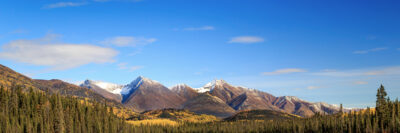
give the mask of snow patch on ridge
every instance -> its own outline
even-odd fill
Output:
[[[147,84],[152,85],[157,84],[161,84],[157,81],[153,80],[143,77],[144,76],[140,76],[137,78],[129,84],[122,88],[122,91],[120,92],[122,95],[126,95],[129,94],[141,86],[140,85],[145,82]]]
[[[87,81],[83,81],[85,82],[81,84],[81,86],[90,88],[91,85],[94,85],[111,93],[116,94],[120,94],[121,91],[123,87],[123,85],[121,85],[105,82],[100,81],[96,81],[86,80]]]
[[[174,91],[178,92],[184,89],[184,88],[188,88],[189,86],[185,84],[181,83],[176,85],[175,85],[171,87],[169,87],[169,89]]]
[[[212,92],[212,91],[215,87],[216,86],[221,86],[227,82],[223,80],[214,80],[211,82],[207,83],[207,84],[200,88],[194,88],[197,92],[202,93],[208,92]]]

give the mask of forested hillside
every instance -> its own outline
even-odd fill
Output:
[[[1,87],[0,92],[0,131],[4,133],[33,132],[55,132],[59,133],[68,132],[72,133],[89,132],[94,132],[98,133],[105,132],[120,132],[126,130],[124,120],[115,116],[111,110],[106,105],[91,101],[81,100],[77,98],[61,96],[57,94],[53,95],[49,95],[41,92],[35,91],[31,88],[29,92],[22,92],[22,88],[19,86],[14,86],[8,91]]]
[[[253,110],[238,113],[225,121],[218,120],[214,117],[203,115],[198,115],[191,112],[179,110],[167,110],[149,111],[138,114],[133,112],[128,108],[124,108],[114,101],[107,99],[100,95],[89,89],[70,84],[59,80],[34,80],[20,74],[6,67],[0,65],[0,133],[39,132],[60,132],[81,133],[90,132],[97,133],[108,132],[112,133],[121,132],[330,132],[334,133],[339,132],[400,132],[400,104],[397,99],[394,101],[390,100],[383,86],[380,87],[377,92],[376,108],[350,112],[341,111],[332,115],[317,114],[309,118],[298,118],[282,112]],[[223,101],[219,100],[214,100],[207,92],[205,98],[215,102],[205,102],[204,99],[195,98],[189,102],[197,103],[196,106],[184,106],[186,107],[202,109],[207,108],[206,103],[212,103],[220,105],[225,105]],[[160,119],[175,123],[167,125],[152,124],[152,121],[160,121]],[[217,106],[222,108],[225,106]],[[139,121],[146,120],[147,122]]]
[[[309,118],[281,119],[269,120],[259,120],[221,121],[216,121],[203,123],[187,122],[182,122],[177,125],[172,126],[150,125],[142,124],[134,126],[126,123],[124,118],[120,118],[113,114],[112,110],[104,104],[100,104],[95,101],[91,101],[81,100],[77,98],[61,96],[57,94],[46,94],[42,92],[38,92],[31,89],[27,92],[23,92],[21,86],[13,86],[12,89],[5,90],[2,86],[0,90],[0,132],[5,133],[34,132],[60,132],[58,133],[69,132],[73,133],[88,132],[98,133],[107,132],[111,133],[122,132],[295,132],[329,132],[333,133],[342,132],[400,132],[400,103],[398,100],[394,101],[390,101],[383,86],[378,89],[376,107],[375,112],[368,108],[362,111],[346,113],[340,112],[334,115],[319,115]],[[165,115],[165,112],[149,112],[147,113]],[[254,117],[247,115],[245,117]]]
[[[151,126],[137,127],[143,129],[152,129],[152,131],[190,132],[274,132],[297,133],[308,133],[312,132],[335,133],[345,132],[352,133],[393,133],[400,132],[400,103],[398,100],[392,101],[388,98],[387,94],[383,86],[378,89],[376,105],[377,105],[375,110],[368,108],[362,111],[357,112],[353,111],[348,113],[342,112],[332,115],[322,115],[318,114],[310,118],[274,120],[250,120],[230,121],[214,122],[201,124],[191,123],[186,123],[180,126]]]
[[[4,86],[2,87],[6,89],[11,89],[13,86],[18,85],[21,89],[23,91],[27,91],[31,89],[36,91],[40,91],[45,92],[49,94],[58,94],[68,96],[72,96],[82,98],[87,98],[98,101],[99,102],[107,101],[108,104],[113,105],[119,107],[122,105],[117,101],[116,101],[105,98],[101,95],[95,92],[94,91],[84,87],[80,87],[63,81],[54,79],[52,80],[44,80],[32,79],[17,72],[7,67],[0,64],[0,86]]]

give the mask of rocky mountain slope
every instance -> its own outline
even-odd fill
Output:
[[[300,118],[300,116],[295,115],[278,111],[268,110],[244,110],[246,111],[241,111],[234,115],[225,119],[226,121],[230,121],[247,120],[276,120],[287,119]]]
[[[86,98],[98,101],[98,102],[102,102],[107,101],[107,103],[118,106],[123,105],[118,102],[104,97],[100,94],[99,94],[94,91],[84,87],[80,87],[76,85],[72,84],[59,80],[54,79],[52,80],[44,80],[32,79],[19,73],[14,71],[6,66],[0,65],[0,86],[2,86],[8,89],[11,85],[15,85],[19,86],[26,91],[31,88],[36,91],[47,92],[45,93],[53,94],[57,93],[63,95],[73,96],[82,98]]]
[[[313,115],[318,112],[322,114],[331,114],[339,111],[338,107],[321,102],[315,103],[305,101],[293,96],[288,96],[276,97],[268,93],[253,89],[242,87],[234,86],[223,80],[215,80],[206,84],[200,88],[193,88],[185,84],[178,84],[168,89],[160,83],[156,81],[140,76],[129,84],[124,86],[121,90],[119,95],[122,97],[121,102],[125,107],[131,108],[138,112],[149,110],[168,108],[185,109],[198,113],[214,115],[220,117],[226,117],[232,115],[236,112],[247,110],[270,110],[284,112],[301,116],[308,117]],[[109,93],[100,92],[96,87],[88,86],[105,97],[109,97],[113,90],[107,90]]]
[[[185,101],[191,99],[192,99],[198,96],[200,93],[199,94],[196,90],[185,84],[179,84],[170,88],[172,91],[176,93],[183,98],[184,98]]]
[[[221,99],[206,92],[207,93],[202,93],[192,99],[187,100],[182,106],[183,108],[193,112],[201,114],[205,114],[214,115],[218,117],[227,117],[232,115],[237,111],[228,105],[222,100]]]
[[[106,98],[109,99],[119,102],[122,100],[122,97],[120,93],[123,87],[122,85],[118,85],[104,82],[96,81],[86,80],[79,86],[84,87],[90,89],[101,95]]]
[[[279,111],[306,117],[311,116],[318,112],[322,114],[331,114],[339,111],[339,107],[321,102],[314,103],[305,101],[293,96],[288,96],[276,97],[268,93],[253,89],[242,87],[234,86],[223,80],[215,80],[200,88],[193,88],[187,85],[182,84],[169,88],[156,81],[140,76],[129,84],[125,85],[118,85],[110,83],[87,80],[79,86],[64,82],[60,80],[35,80],[14,71],[4,66],[0,65],[0,85],[7,88],[14,84],[20,85],[26,88],[31,88],[35,90],[51,93],[55,93],[93,99],[101,102],[105,101],[132,109],[137,112],[142,112],[148,110],[153,110],[169,108],[184,109],[202,114],[211,114],[220,117],[227,117],[237,112],[245,110],[266,110]]]
[[[122,103],[124,106],[132,108],[140,112],[148,110],[152,110],[168,108],[180,108],[184,101],[184,99],[176,93],[172,91],[158,82],[147,78],[141,76],[129,84],[124,87],[121,92],[122,96]]]

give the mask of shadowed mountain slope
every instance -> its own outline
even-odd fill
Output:
[[[291,114],[278,111],[268,110],[245,110],[247,111],[242,111],[232,116],[225,119],[226,121],[230,121],[247,120],[276,120],[287,119],[300,118],[300,116],[294,115]]]
[[[215,96],[213,96],[208,93],[201,93],[196,97],[187,101],[183,104],[183,108],[193,112],[201,114],[205,114],[214,115],[218,117],[226,117],[230,116],[236,112],[236,111],[219,98]]]
[[[75,97],[87,98],[95,100],[99,102],[101,102],[108,101],[106,102],[111,103],[114,105],[121,105],[121,104],[115,101],[105,98],[101,95],[87,88],[82,87],[59,80],[54,79],[52,80],[40,80],[32,79],[19,73],[14,71],[11,69],[2,65],[0,65],[0,85],[6,87],[4,88],[8,88],[13,84],[22,86],[23,89],[27,89],[32,88],[33,90],[45,92],[51,94],[60,93],[58,94],[64,95],[77,96]]]
[[[133,108],[136,111],[143,112],[141,111],[169,108],[180,108],[182,104],[185,100],[177,94],[161,84],[159,82],[151,80],[147,78],[142,77],[138,77],[137,79],[132,82],[124,88],[123,89],[121,93],[123,97],[122,103],[127,107]]]

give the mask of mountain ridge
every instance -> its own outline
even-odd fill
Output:
[[[175,104],[173,105],[165,104],[168,106],[158,106],[156,109],[171,107],[179,109],[188,109],[195,112],[200,113],[202,109],[207,114],[218,114],[216,110],[212,111],[208,110],[205,106],[204,108],[196,107],[196,109],[191,109],[187,107],[194,107],[187,104],[191,101],[192,104],[205,105],[207,104],[208,108],[216,108],[210,106],[222,106],[220,102],[209,104],[206,102],[193,100],[200,96],[207,100],[203,94],[207,94],[214,97],[212,101],[222,101],[231,108],[235,110],[236,112],[245,110],[262,109],[285,112],[288,113],[305,117],[311,116],[318,112],[324,114],[332,114],[338,112],[339,108],[336,106],[320,102],[309,102],[294,96],[274,96],[266,92],[255,89],[252,89],[240,86],[234,86],[222,79],[217,79],[210,82],[199,88],[193,88],[186,84],[178,84],[168,88],[168,92],[166,87],[159,82],[142,76],[140,76],[134,80],[122,89],[121,94],[124,97],[122,103],[124,104],[129,97],[135,97],[131,95],[145,83],[151,86],[159,86],[157,87],[146,87],[147,89],[152,88],[162,88],[168,96],[172,96],[175,102],[182,103],[181,107]],[[177,94],[177,96],[169,93],[171,91]],[[151,109],[147,107],[144,109],[138,109],[141,110]],[[222,114],[221,116],[226,116],[226,114]],[[162,98],[165,99],[168,101],[168,98]],[[146,97],[144,94],[142,98]],[[163,94],[157,94],[160,96]],[[142,92],[142,90],[137,92]],[[216,98],[220,100],[215,100]],[[175,100],[180,99],[182,100]]]
[[[17,83],[25,88],[32,88],[35,90],[51,93],[59,93],[63,95],[69,95],[93,99],[100,102],[107,101],[116,105],[125,107],[133,110],[137,112],[142,112],[148,110],[152,110],[168,108],[185,109],[198,113],[211,114],[221,117],[226,117],[237,112],[245,110],[262,109],[284,112],[301,116],[306,117],[312,116],[316,113],[325,114],[332,114],[338,112],[339,108],[336,106],[321,102],[310,102],[291,96],[283,96],[277,97],[265,92],[259,90],[246,88],[247,87],[234,86],[223,80],[215,80],[208,83],[200,89],[193,88],[187,85],[183,84],[175,86],[169,88],[164,86],[160,82],[141,76],[126,85],[120,85],[96,81],[87,80],[86,85],[79,86],[59,80],[44,80],[32,79],[16,72],[6,66],[0,65],[0,73],[2,74],[0,78],[0,84],[6,88],[15,83]]]

